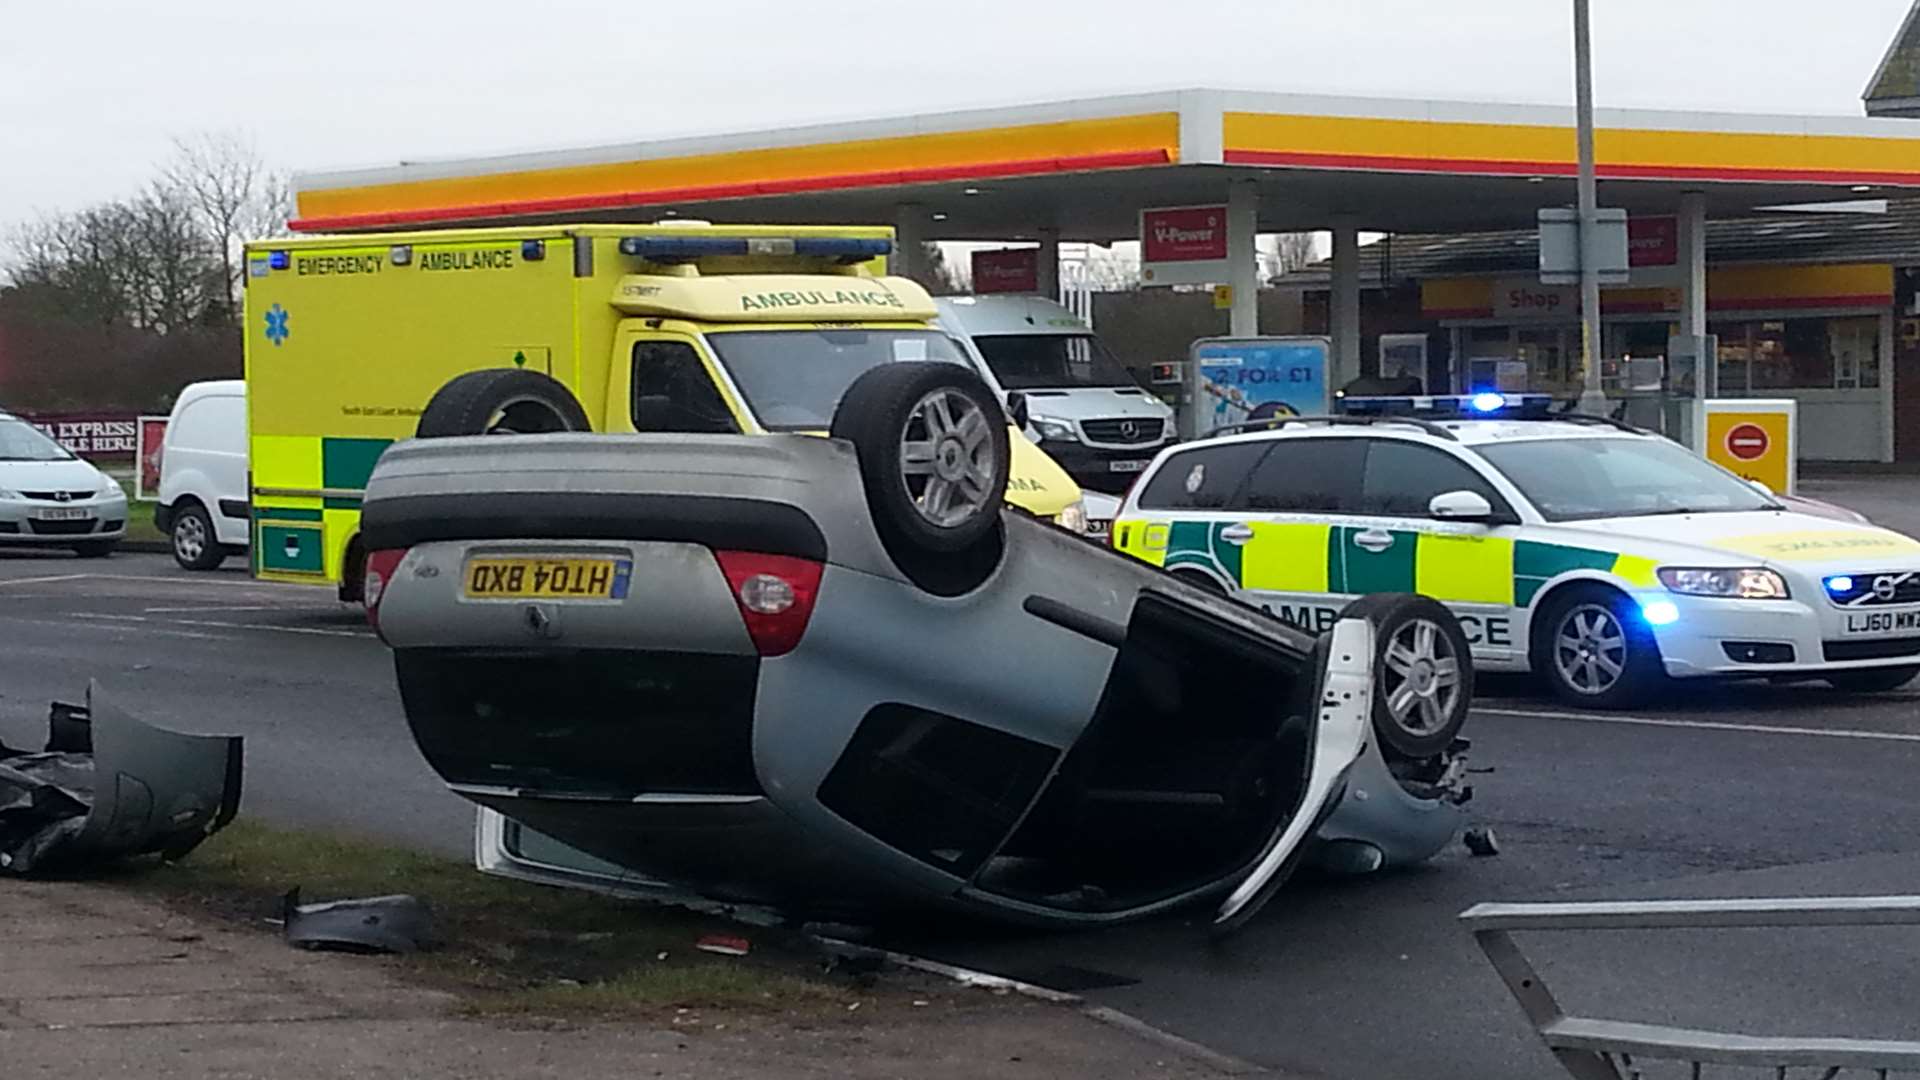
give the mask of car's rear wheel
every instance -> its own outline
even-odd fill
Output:
[[[943,593],[966,591],[984,579],[997,561],[1001,542],[1001,514],[1011,464],[1007,422],[995,396],[978,376],[957,364],[903,361],[872,369],[855,380],[836,408],[830,434],[854,445],[874,527],[897,565],[924,587]]]
[[[416,426],[416,437],[425,438],[496,434],[530,434],[589,431],[592,427],[582,405],[564,385],[543,373],[516,369],[492,369],[465,373],[448,382],[430,399]]]
[[[1410,594],[1375,594],[1352,602],[1340,614],[1340,618],[1365,618],[1373,625],[1375,640],[1375,697],[1372,712],[1373,727],[1384,749],[1403,759],[1421,760],[1443,752],[1454,740],[1465,723],[1471,703],[1474,675],[1470,647],[1457,618],[1445,606],[1429,598]]]
[[[1905,665],[1892,667],[1847,670],[1830,672],[1822,676],[1823,680],[1835,689],[1846,693],[1875,693],[1896,690],[1908,684],[1920,673],[1920,666]]]
[[[1629,599],[1614,589],[1598,585],[1581,585],[1556,593],[1541,611],[1533,637],[1533,666],[1562,700],[1580,706],[1604,709],[1628,707],[1646,699],[1666,678],[1656,640]]]
[[[182,568],[194,571],[210,571],[221,565],[226,555],[225,549],[219,542],[212,519],[204,507],[195,502],[177,508],[174,515],[170,537],[173,557]]]

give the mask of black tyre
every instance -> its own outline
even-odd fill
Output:
[[[82,542],[74,545],[73,549],[79,557],[88,559],[105,558],[111,556],[118,546],[119,540],[99,540]]]
[[[213,521],[205,508],[195,502],[175,507],[170,536],[173,557],[182,568],[194,571],[208,571],[218,568],[225,559],[226,551],[218,539]]]
[[[1455,615],[1443,605],[1427,597],[1410,594],[1374,594],[1354,601],[1341,611],[1339,618],[1365,618],[1372,624],[1376,638],[1374,703],[1371,712],[1374,732],[1390,757],[1419,761],[1440,753],[1452,743],[1465,723],[1471,705],[1474,677],[1470,647]]]
[[[1902,666],[1834,671],[1824,675],[1822,679],[1835,689],[1846,693],[1875,693],[1892,691],[1907,685],[1916,675],[1920,675],[1920,666],[1902,664]]]
[[[873,368],[855,380],[835,409],[830,435],[851,442],[858,457],[870,513],[896,561],[928,555],[958,555],[997,541],[1010,466],[1009,429],[999,402],[977,374],[959,365],[939,362],[901,362]]]
[[[1622,593],[1602,585],[1579,585],[1554,593],[1540,610],[1531,638],[1532,669],[1545,678],[1557,697],[1570,704],[1597,709],[1625,708],[1643,701],[1666,680],[1655,638],[1632,602]]]
[[[592,430],[583,407],[564,385],[542,373],[515,369],[491,369],[466,373],[451,380],[433,395],[417,423],[416,437],[425,438],[496,434],[533,434]]]

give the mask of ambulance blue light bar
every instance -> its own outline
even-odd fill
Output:
[[[1466,395],[1408,396],[1347,396],[1336,399],[1336,410],[1344,415],[1363,416],[1403,416],[1425,418],[1539,418],[1551,415],[1553,399],[1547,394],[1525,394],[1485,391]]]
[[[891,254],[893,241],[883,238],[815,237],[723,237],[666,236],[662,237],[624,237],[618,245],[623,254],[662,264],[686,263],[703,257],[724,256],[800,256],[830,258],[846,263],[854,263]]]

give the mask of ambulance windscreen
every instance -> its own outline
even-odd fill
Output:
[[[746,404],[762,426],[771,431],[818,431],[830,428],[835,407],[856,378],[873,367],[892,362],[931,361],[968,364],[950,338],[931,330],[825,329],[808,330],[735,331],[710,333],[707,338],[720,364],[746,399]]]

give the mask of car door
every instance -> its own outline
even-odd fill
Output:
[[[677,335],[633,335],[624,342],[628,362],[616,366],[613,402],[625,399],[628,403],[627,416],[621,417],[616,406],[608,408],[608,429],[618,431],[732,434],[742,431],[740,418],[714,380],[713,373],[693,339]]]
[[[1113,522],[1113,547],[1125,553],[1168,570],[1196,584],[1231,593],[1241,589],[1242,547],[1222,535],[1239,522],[1239,499],[1250,472],[1267,453],[1267,441],[1246,440],[1197,444],[1176,450],[1146,479],[1130,506],[1123,504],[1124,519]]]
[[[1267,440],[1267,453],[1255,464],[1234,500],[1233,517],[1219,538],[1238,549],[1241,598],[1310,633],[1324,633],[1333,627],[1338,612],[1353,595],[1388,589],[1395,560],[1390,535],[1354,519],[1368,440],[1358,436],[1315,435]]]
[[[1411,439],[1367,438],[1357,497],[1342,548],[1347,592],[1412,591],[1440,600],[1458,616],[1477,663],[1524,659],[1526,636],[1515,615],[1513,565],[1518,518],[1505,497],[1472,464],[1440,447]],[[1434,496],[1468,490],[1485,498],[1493,513],[1486,521],[1439,520],[1429,511]]]

